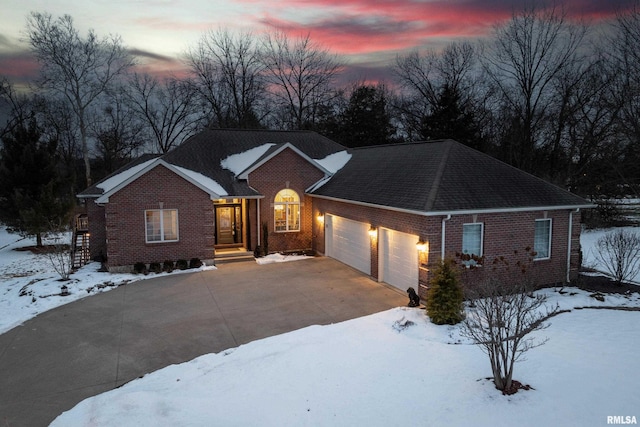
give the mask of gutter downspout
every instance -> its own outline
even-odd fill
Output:
[[[451,214],[448,214],[447,217],[446,217],[442,219],[441,239],[441,261],[444,261],[445,257],[445,251],[446,231],[446,221],[450,220],[451,218]]]
[[[580,208],[578,208],[573,211],[569,211],[568,234],[568,247],[567,252],[566,275],[566,282],[569,283],[570,281],[571,253],[572,251],[572,238],[573,218],[573,214],[580,212]]]
[[[257,232],[257,246],[260,246],[261,242],[260,236],[261,236],[260,232],[261,234],[260,212],[260,198],[256,199],[257,203],[257,226],[256,224]]]

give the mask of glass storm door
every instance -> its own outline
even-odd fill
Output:
[[[216,207],[216,230],[217,244],[233,244],[234,242],[235,216],[233,207]]]

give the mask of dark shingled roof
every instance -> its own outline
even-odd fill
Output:
[[[346,150],[343,146],[321,135],[311,131],[281,131],[259,130],[225,129],[207,129],[188,139],[179,146],[160,157],[166,162],[201,174],[214,180],[224,188],[230,196],[248,197],[260,195],[248,185],[246,181],[238,180],[232,172],[221,167],[221,161],[232,155],[242,153],[259,146],[270,143],[277,144],[260,158],[262,159],[284,144],[289,143],[313,159],[322,159],[334,153]],[[94,186],[82,192],[79,196],[102,194],[103,190]],[[130,164],[120,172],[141,163],[140,160]]]
[[[368,147],[352,150],[352,159],[326,183],[310,193],[314,195],[426,213],[550,207],[585,207],[589,205],[586,200],[534,176],[452,140],[433,141]]]
[[[98,188],[97,185],[112,177],[125,171],[131,168],[153,159],[162,156],[159,154],[144,154],[139,157],[133,160],[125,165],[89,187],[78,194],[78,197],[93,197],[101,195],[105,191],[101,188]]]

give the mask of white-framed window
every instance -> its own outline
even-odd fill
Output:
[[[483,253],[483,223],[470,223],[466,224],[463,224],[462,249],[462,254],[468,256],[482,257]],[[476,260],[463,260],[466,265],[476,265]]]
[[[538,260],[543,259],[549,259],[551,256],[551,246],[552,224],[552,220],[550,219],[536,219],[535,222],[534,249],[535,254],[534,259]]]
[[[300,199],[297,193],[290,189],[284,189],[278,192],[274,200],[274,228],[276,232],[283,232],[300,231]]]
[[[166,242],[178,241],[178,209],[154,209],[152,210],[145,210],[145,225],[146,243]]]

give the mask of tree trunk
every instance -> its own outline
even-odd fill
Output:
[[[36,234],[36,245],[38,248],[43,247],[42,235],[43,234],[39,232],[37,233]]]

